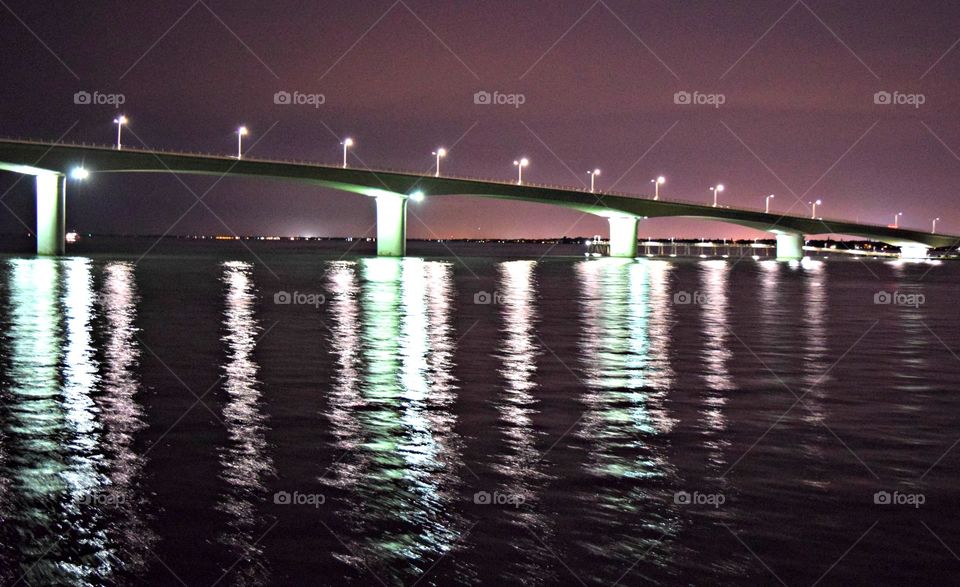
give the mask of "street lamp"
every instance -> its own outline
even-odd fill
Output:
[[[818,205],[822,205],[822,200],[819,199],[814,202],[810,203],[812,204],[812,214],[811,218],[816,220],[816,213],[817,207]]]
[[[600,175],[601,171],[599,169],[595,169],[592,171],[588,171],[588,175],[590,175],[590,192],[594,194],[595,188],[595,177]]]
[[[89,177],[89,172],[86,168],[82,167],[76,167],[71,171],[70,175],[72,179],[83,181]]]
[[[343,168],[347,168],[347,152],[348,148],[354,145],[354,142],[352,138],[347,138],[342,141],[343,149]]]
[[[660,176],[655,179],[650,181],[655,184],[655,196],[654,201],[659,200],[659,186],[665,183],[665,177]]]
[[[424,193],[421,191],[416,191],[410,195],[410,199],[411,199],[415,202],[422,202],[424,199]]]
[[[121,150],[121,130],[123,125],[128,123],[128,118],[123,115],[119,115],[115,120],[114,118],[114,123],[118,125],[117,136],[117,144],[116,146],[117,150]]]
[[[440,159],[447,155],[447,150],[443,148],[439,148],[431,154],[436,156],[436,169],[435,176],[438,177],[440,176]]]
[[[710,191],[713,192],[713,207],[717,208],[718,204],[718,193],[723,192],[725,187],[721,184],[710,188]]]
[[[771,194],[766,197],[765,202],[765,213],[769,214],[770,212],[770,200],[775,198],[775,195]]]
[[[238,138],[238,149],[237,160],[241,159],[242,155],[242,137],[250,134],[246,126],[242,126],[236,131]]]
[[[937,222],[938,222],[942,219],[938,218],[936,218],[932,220],[933,225],[932,228],[932,234],[936,234],[936,228]]]
[[[520,160],[516,160],[512,163],[518,168],[518,177],[517,184],[520,185],[522,184],[522,172],[523,168],[529,165],[529,160],[526,158],[521,158]]]
[[[900,212],[896,214],[895,213],[894,222],[894,228],[899,228],[899,219],[903,214],[904,213]]]

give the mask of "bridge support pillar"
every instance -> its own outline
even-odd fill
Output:
[[[36,175],[36,197],[37,227],[36,234],[38,255],[49,255],[56,256],[65,254],[66,228],[65,192],[66,182],[66,176],[58,174],[47,173]]]
[[[776,258],[781,261],[800,260],[804,258],[803,248],[805,241],[803,235],[797,234],[776,234]]]
[[[900,257],[904,259],[926,259],[929,255],[929,249],[926,245],[902,245],[901,247]]]
[[[637,239],[638,218],[634,217],[609,217],[610,229],[610,257],[633,258],[637,256]]]
[[[377,244],[377,255],[387,257],[403,257],[406,253],[406,230],[407,226],[406,215],[408,198],[404,195],[394,194],[383,194],[376,196],[376,222]]]

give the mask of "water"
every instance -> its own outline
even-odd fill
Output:
[[[125,245],[137,255],[99,251],[60,260],[0,257],[0,581],[4,584],[373,585],[525,584],[529,585],[744,584],[895,584],[942,581],[960,568],[958,513],[960,337],[956,302],[960,265],[831,260],[790,265],[748,260],[586,260],[572,256],[539,258],[549,247],[498,247],[419,245],[427,257],[398,260],[365,258],[312,244],[261,244],[251,253],[238,244],[165,244],[137,263],[143,243]],[[895,304],[876,304],[876,296],[896,292]]]

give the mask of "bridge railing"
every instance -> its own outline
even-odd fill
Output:
[[[592,194],[598,197],[608,195],[639,199],[652,200],[648,195],[613,190],[609,191],[598,190],[594,193],[589,192],[585,185],[575,186],[524,181],[523,186]],[[235,156],[218,153],[149,149],[145,147],[123,146],[124,151],[158,155],[201,157],[222,160],[236,160]],[[289,164],[329,168],[341,168],[341,165],[315,161],[293,159],[267,158],[245,155],[242,161],[249,162],[276,164]],[[517,185],[515,181],[486,177],[455,175],[441,175],[440,179],[481,182],[507,186]],[[434,177],[430,170],[416,171],[406,169],[384,168],[374,168],[366,166],[357,169],[375,173],[401,174],[426,178]],[[58,141],[55,145],[66,147],[94,148],[104,150],[115,150],[115,144]],[[889,228],[888,225],[859,222],[836,218],[818,217],[817,219],[825,223],[857,224],[861,226],[875,228]],[[659,199],[665,203],[675,203],[709,208],[709,203],[678,198],[669,197]],[[50,142],[18,137],[0,139],[6,141],[41,146],[51,146]],[[749,206],[721,206],[720,208],[735,211],[745,211],[765,213],[763,208]],[[804,216],[781,215],[786,218],[797,219],[809,219]],[[774,212],[773,216],[782,216]]]

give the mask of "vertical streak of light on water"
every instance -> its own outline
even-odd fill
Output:
[[[460,483],[457,470],[461,465],[451,406],[454,397],[453,348],[451,321],[451,270],[449,264],[407,259],[378,258],[361,260],[362,282],[358,287],[354,264],[339,261],[332,266],[329,279],[332,345],[337,360],[334,387],[328,412],[340,450],[351,451],[333,465],[328,483],[347,492],[354,507],[344,513],[355,535],[345,538],[350,552],[334,556],[361,570],[369,565],[377,574],[400,579],[416,578],[455,545],[465,524],[451,505]]]
[[[803,312],[805,336],[802,342],[804,378],[804,385],[802,389],[793,391],[798,394],[804,395],[803,406],[804,420],[812,424],[820,424],[824,419],[821,380],[829,365],[826,323],[828,310],[827,275],[824,262],[805,259],[801,263],[803,274],[805,307]]]
[[[703,295],[700,306],[702,311],[700,315],[705,343],[704,351],[705,373],[704,377],[708,390],[703,411],[707,437],[705,445],[711,453],[710,460],[713,467],[722,467],[725,461],[722,448],[729,443],[722,438],[728,422],[724,411],[727,400],[726,393],[735,388],[727,365],[732,355],[730,350],[728,282],[730,267],[725,260],[699,262]]]
[[[537,311],[535,270],[537,263],[533,261],[510,261],[499,264],[499,302],[502,315],[498,357],[501,362],[499,373],[505,384],[496,406],[499,413],[499,427],[506,440],[506,447],[492,467],[504,477],[503,491],[509,498],[523,503],[523,508],[505,506],[512,523],[523,527],[516,530],[523,541],[522,551],[526,559],[521,564],[520,574],[532,581],[543,581],[548,579],[553,567],[551,553],[543,547],[541,542],[549,542],[553,529],[538,503],[548,479],[537,440],[542,433],[536,430],[533,419],[538,412],[539,400],[533,395],[538,386],[535,380],[538,359],[543,352],[536,340]],[[534,532],[542,541],[527,540],[529,532]]]
[[[139,300],[133,264],[126,262],[113,262],[106,265],[99,299],[106,324],[106,338],[104,348],[104,372],[102,380],[102,394],[97,397],[96,402],[104,429],[105,473],[109,479],[109,495],[115,497],[114,505],[121,519],[111,529],[115,552],[112,556],[126,571],[133,572],[146,567],[150,561],[148,557],[156,538],[144,519],[145,497],[140,487],[145,463],[143,458],[134,451],[135,436],[146,427],[143,410],[136,399],[140,386],[136,372],[141,354],[136,338],[137,329],[135,325]]]
[[[581,287],[581,311],[583,319],[580,349],[587,387],[584,399],[586,407],[578,434],[590,447],[587,471],[595,480],[590,485],[596,488],[583,497],[583,506],[591,522],[589,531],[606,539],[592,546],[594,551],[605,560],[606,568],[591,564],[590,572],[597,581],[609,580],[664,543],[663,539],[677,532],[675,514],[653,497],[664,492],[677,476],[658,437],[670,431],[674,424],[664,405],[673,377],[669,359],[671,312],[668,283],[669,264],[663,262],[599,259],[578,263],[576,267]],[[655,507],[644,508],[645,502]],[[649,559],[661,558],[659,553]]]
[[[274,475],[273,463],[265,437],[266,419],[262,412],[259,371],[254,352],[261,329],[255,317],[256,296],[251,264],[244,262],[225,262],[223,266],[222,281],[225,285],[222,341],[225,345],[226,361],[223,367],[223,385],[227,398],[222,411],[230,442],[220,451],[221,475],[228,488],[221,497],[219,506],[229,516],[228,529],[218,537],[241,561],[233,571],[235,584],[265,584],[270,580],[271,573],[258,540],[267,528],[258,506],[266,494],[265,478]]]
[[[7,413],[3,436],[17,457],[4,463],[3,477],[10,479],[8,503],[3,504],[4,532],[12,531],[20,551],[11,555],[19,562],[3,566],[18,567],[28,583],[85,583],[96,575],[109,575],[109,568],[98,558],[104,542],[99,495],[104,479],[96,471],[99,425],[94,416],[90,394],[98,381],[91,340],[92,288],[89,260],[20,259],[10,261],[10,326],[6,336],[10,339],[11,354],[7,385],[2,394]]]

